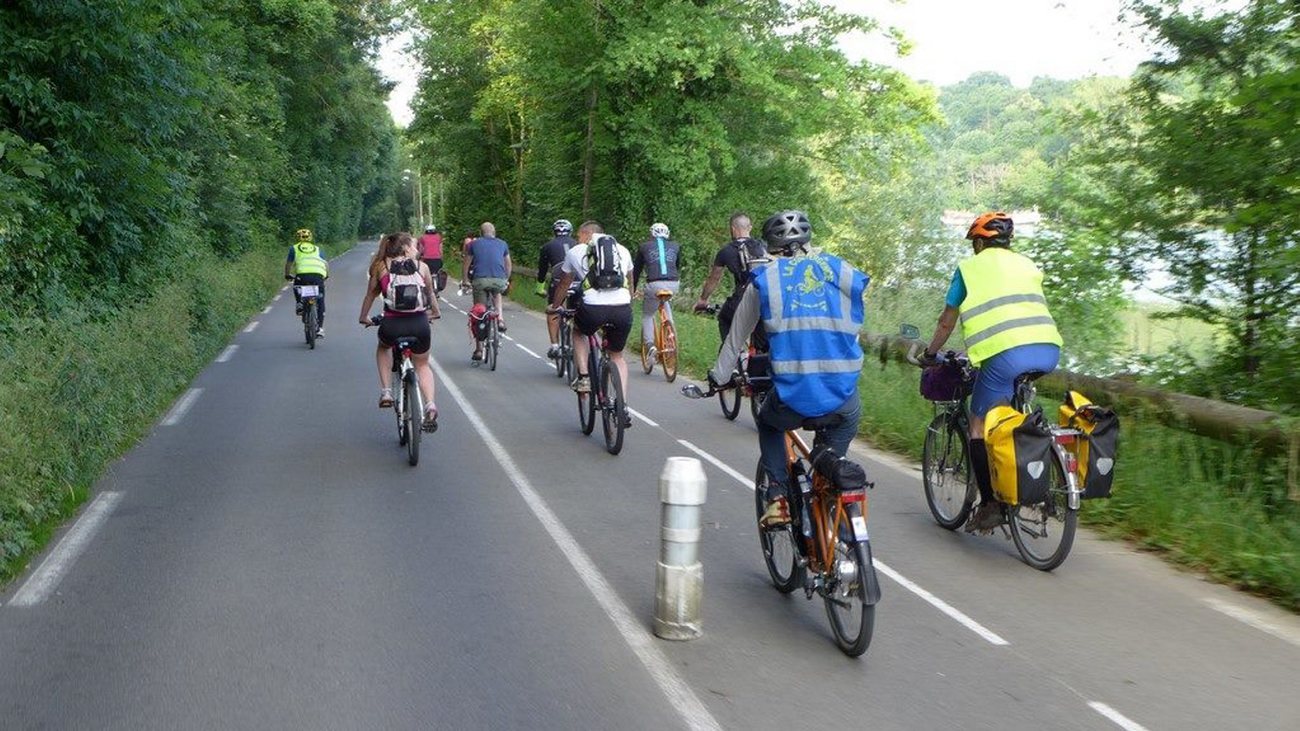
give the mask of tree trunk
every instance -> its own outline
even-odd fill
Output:
[[[589,221],[591,217],[591,195],[594,161],[594,131],[596,111],[598,100],[598,87],[593,80],[588,99],[588,114],[583,164],[583,187],[582,218]]]

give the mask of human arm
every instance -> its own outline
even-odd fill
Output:
[[[360,324],[368,326],[371,324],[369,320],[369,312],[375,300],[378,296],[380,292],[379,282],[380,274],[372,274],[369,280],[362,304],[359,320]]]
[[[461,282],[466,284],[469,280],[469,273],[472,268],[473,256],[471,245],[464,248],[464,254],[462,258],[462,271]]]
[[[959,268],[954,274],[945,301],[945,308],[941,313],[930,345],[925,352],[926,357],[931,357],[937,354],[949,338],[958,320],[961,304],[966,297],[967,292],[964,280]]]
[[[507,252],[504,257],[505,271],[505,279],[510,280],[513,270],[513,266],[512,259],[508,251]]]
[[[553,312],[561,309],[565,299],[567,298],[569,288],[574,280],[574,275],[567,271],[562,271],[557,285],[555,288],[555,294],[552,301],[547,308],[547,312]]]
[[[760,319],[760,305],[757,292],[753,286],[745,290],[738,304],[727,337],[723,343],[714,365],[710,370],[709,374],[714,383],[722,384],[730,380],[741,353],[747,349],[747,341]]]
[[[718,285],[725,272],[725,268],[715,264],[712,268],[702,287],[699,298],[694,307],[695,310],[700,311],[707,307],[709,298]]]

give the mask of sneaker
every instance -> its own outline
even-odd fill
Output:
[[[318,338],[324,338],[325,336],[324,330],[323,327],[319,327],[317,331],[316,336]]]
[[[988,533],[1004,523],[1004,518],[1001,506],[995,502],[981,503],[965,524],[965,530],[969,533]]]
[[[759,526],[763,528],[771,528],[789,524],[791,520],[789,512],[787,499],[783,496],[768,502],[764,515],[759,519]]]
[[[394,402],[392,391],[390,388],[383,388],[380,393],[379,404],[379,408],[391,408]]]
[[[301,316],[303,313],[303,305],[300,303],[295,303],[295,312],[297,316]]]
[[[507,327],[504,320],[498,319],[498,330],[503,333],[507,331]]]
[[[572,389],[578,393],[591,393],[591,385],[589,376],[581,375],[572,383]]]
[[[558,344],[551,344],[548,349],[547,354],[547,358],[553,359],[557,359],[559,357],[560,349]]]
[[[622,415],[623,427],[625,429],[629,429],[632,425],[632,418],[630,412],[625,410]]]
[[[422,426],[422,430],[426,432],[436,432],[438,427],[437,420],[438,413],[437,408],[431,405],[425,411]]]
[[[483,357],[482,350],[475,350],[471,356],[471,362],[480,362]]]

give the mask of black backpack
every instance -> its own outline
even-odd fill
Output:
[[[626,287],[626,276],[622,259],[619,254],[617,241],[611,236],[603,235],[591,242],[587,255],[587,261],[589,269],[586,279],[586,288],[600,290],[612,290]]]

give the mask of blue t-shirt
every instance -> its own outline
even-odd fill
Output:
[[[505,258],[509,253],[508,243],[498,238],[492,237],[480,237],[471,242],[468,250],[473,260],[472,265],[474,278],[506,278]]]
[[[967,296],[967,290],[960,270],[956,270],[946,297],[945,304],[949,307],[958,308]]]

